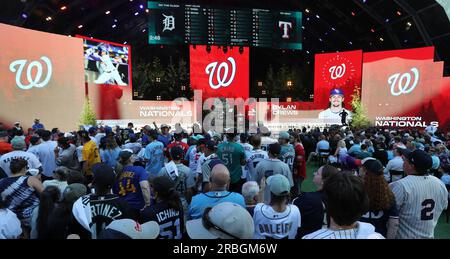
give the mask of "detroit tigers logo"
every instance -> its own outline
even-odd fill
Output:
[[[289,36],[289,29],[293,28],[292,27],[292,23],[291,22],[279,21],[279,27],[282,28],[283,32],[282,38],[285,39],[287,39],[291,38]]]
[[[399,96],[403,94],[408,94],[412,92],[416,87],[418,84],[420,78],[420,74],[419,70],[415,67],[413,67],[410,74],[410,72],[404,73],[403,74],[397,73],[390,76],[388,80],[388,84],[390,85],[391,90],[391,94],[394,96]],[[411,85],[412,78],[412,74],[414,77],[414,81]]]
[[[174,16],[168,16],[164,14],[163,13],[164,18],[163,23],[164,25],[163,32],[167,30],[171,31],[175,29],[175,20]]]
[[[331,79],[335,80],[341,78],[345,75],[346,71],[346,66],[343,62],[341,65],[337,66],[331,66],[329,70]]]
[[[209,75],[209,84],[212,89],[216,90],[222,87],[226,87],[230,86],[233,81],[235,77],[236,71],[236,63],[234,57],[230,57],[226,60],[230,63],[225,62],[221,62],[219,66],[217,62],[213,62],[207,65],[205,69],[205,73]],[[217,83],[214,83],[214,76],[216,77]],[[229,75],[230,70],[229,65],[230,64],[231,66],[231,75]],[[223,74],[222,72],[223,69]]]
[[[14,73],[16,73],[16,85],[21,89],[26,90],[30,89],[34,87],[41,88],[45,87],[49,82],[51,78],[52,74],[52,62],[47,56],[43,56],[40,58],[47,67],[47,73],[45,79],[41,81],[44,69],[40,61],[33,61],[28,64],[26,72],[26,77],[28,84],[22,83],[22,74],[24,70],[25,66],[29,61],[24,59],[20,60],[16,60],[10,63],[9,70]],[[33,78],[32,72],[35,67],[36,73]]]

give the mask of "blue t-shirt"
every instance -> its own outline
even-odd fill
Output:
[[[151,174],[156,175],[159,173],[161,169],[164,165],[164,151],[163,153],[164,145],[159,141],[155,140],[146,146],[144,154],[144,158],[148,160],[147,164],[145,169]]]
[[[301,226],[298,230],[296,238],[299,239],[306,235],[314,232],[321,229],[326,223],[324,219],[325,211],[323,201],[323,193],[320,191],[316,192],[311,192],[301,193],[298,197],[293,200],[293,204],[299,208],[301,216]]]
[[[227,202],[231,202],[237,204],[241,206],[245,209],[246,207],[245,203],[244,198],[241,194],[227,191],[219,191],[215,192],[202,193],[194,196],[192,200],[188,210],[188,215],[190,219],[197,219],[202,217],[205,208],[209,207],[213,207],[220,203]]]
[[[109,165],[110,167],[115,168],[115,165],[116,167],[119,156],[119,154],[121,150],[119,147],[114,148],[116,149],[100,149],[100,155],[102,162],[103,162]]]
[[[171,142],[172,136],[173,135],[169,134],[166,136],[162,135],[158,135],[157,140],[163,143],[165,148],[166,146],[167,148],[167,145]]]
[[[36,130],[39,129],[44,129],[44,125],[40,123],[35,123],[34,125],[33,123],[32,129]]]
[[[145,203],[140,184],[141,181],[146,181],[149,176],[143,167],[137,166],[125,166],[122,173],[120,175],[118,181],[114,184],[113,189],[113,193],[118,195],[122,199],[127,202],[130,207],[134,209],[142,209],[145,205]]]

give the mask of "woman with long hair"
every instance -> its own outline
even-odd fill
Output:
[[[160,226],[160,233],[157,239],[181,239],[183,236],[185,223],[184,218],[183,209],[179,195],[175,188],[174,183],[167,176],[159,176],[152,179],[149,179],[150,185],[154,195],[156,202],[150,206],[145,208],[141,213],[141,224],[150,221],[156,221]],[[164,217],[160,217],[159,215],[165,215]]]
[[[369,198],[369,211],[363,215],[360,221],[370,223],[375,226],[375,231],[389,239],[393,239],[395,238],[399,222],[398,210],[396,204],[394,195],[383,176],[383,167],[380,161],[372,158],[364,159],[360,171],[360,175],[364,181],[365,188]]]
[[[49,239],[48,231],[51,227],[48,223],[48,217],[52,212],[54,208],[56,203],[60,200],[61,193],[58,187],[53,185],[50,185],[44,189],[40,196],[40,201],[39,205],[33,212],[31,224],[31,234],[30,239]]]

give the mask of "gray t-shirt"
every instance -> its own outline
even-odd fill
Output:
[[[175,186],[177,191],[179,192],[180,198],[180,199],[185,200],[185,193],[187,189],[195,187],[195,181],[194,176],[189,167],[186,166],[182,164],[176,164],[176,166],[178,170],[178,176],[175,182]],[[165,165],[160,171],[158,175],[159,176],[165,176],[170,178],[170,177],[167,172]]]
[[[59,166],[64,166],[70,169],[77,170],[81,169],[80,168],[80,167],[77,156],[77,152],[76,147],[72,144],[70,144],[69,148],[62,150],[60,148],[60,151],[57,158],[56,159],[56,165]]]

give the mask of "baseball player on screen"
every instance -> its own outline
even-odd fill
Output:
[[[337,123],[340,121],[343,125],[347,125],[350,120],[351,122],[352,116],[352,112],[344,108],[344,93],[342,89],[336,88],[330,91],[330,99],[329,97],[330,104],[330,108],[329,108],[319,113],[319,119],[323,119],[331,123]]]

